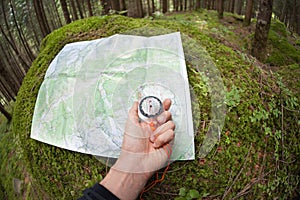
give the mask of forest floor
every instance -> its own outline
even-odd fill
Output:
[[[208,11],[204,10],[201,12],[193,12],[188,14],[184,12],[172,13],[159,18],[170,20],[177,20],[187,23],[193,23],[198,24],[200,30],[216,39],[223,44],[231,48],[243,56],[248,58],[249,60],[253,60],[251,54],[251,45],[255,30],[256,20],[252,19],[250,26],[243,26],[243,18],[242,16],[230,13],[225,13],[222,20],[217,19],[216,11]],[[265,59],[260,62],[255,61],[255,65],[260,66],[265,70],[270,71],[277,72],[282,78],[287,87],[295,93],[298,98],[300,98],[300,83],[299,79],[300,75],[300,36],[288,30],[283,23],[276,19],[272,19],[272,22],[269,34],[269,38],[266,52],[261,52],[265,55]]]
[[[300,73],[300,55],[299,51],[300,47],[300,38],[287,30],[283,24],[276,20],[272,23],[267,52],[264,53],[266,56],[265,60],[261,62],[255,60],[250,56],[251,40],[253,38],[255,27],[255,19],[249,27],[244,27],[241,16],[225,13],[224,19],[219,21],[215,11],[202,11],[204,12],[178,13],[173,13],[163,16],[159,16],[153,19],[171,20],[180,21],[183,23],[190,23],[197,24],[199,29],[217,40],[221,43],[233,49],[246,59],[266,70],[277,72],[282,75],[283,81],[296,95],[300,100],[300,85],[299,81]],[[18,143],[11,131],[11,124],[7,123],[1,115],[0,122],[0,199],[27,199],[30,194],[41,194],[40,186],[33,183],[27,170],[26,165],[20,156],[22,150],[19,148]],[[46,193],[42,199],[47,199]]]

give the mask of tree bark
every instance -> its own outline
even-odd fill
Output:
[[[300,3],[298,0],[297,6],[296,10],[297,8],[298,11],[296,15],[296,20],[295,18],[296,22],[296,31],[299,36],[300,34]]]
[[[177,12],[179,8],[179,4],[178,0],[173,0],[173,4],[175,12],[176,10]],[[153,1],[154,0],[152,0],[152,1]]]
[[[162,13],[166,13],[168,10],[168,0],[163,0],[162,3]]]
[[[27,41],[28,41],[25,37],[23,32],[21,28],[20,28],[18,23],[16,19],[15,12],[15,7],[12,0],[10,0],[10,4],[12,16],[12,18],[20,40],[25,51],[27,56],[24,56],[29,58],[28,63],[31,64],[35,58]]]
[[[142,2],[139,0],[128,0],[128,16],[130,17],[137,18],[141,18],[143,17]]]
[[[217,6],[218,16],[219,19],[223,19],[224,5],[224,0],[218,0]]]
[[[87,0],[88,9],[89,17],[93,16],[93,12],[90,0]]]
[[[196,10],[201,8],[201,0],[196,0],[195,7]]]
[[[0,24],[0,30],[3,36],[13,51],[14,51],[15,55],[18,59],[22,66],[23,68],[24,66],[25,71],[28,71],[29,67],[30,67],[24,59],[23,56],[17,47],[14,40],[10,40],[3,29],[3,28]]]
[[[75,5],[75,1],[74,0],[70,0],[70,4],[72,9],[71,8],[72,12],[72,19],[74,20],[78,20],[77,10]]]
[[[69,13],[67,4],[65,0],[60,0],[61,7],[63,12],[66,23],[67,24],[71,23],[70,13],[69,15]]]
[[[77,7],[79,12],[80,18],[83,19],[84,18],[83,13],[81,6],[81,3],[80,5],[79,0],[76,0]]]
[[[234,12],[240,15],[242,14],[242,10],[244,2],[244,0],[236,0],[235,3],[235,5]]]
[[[36,29],[36,23],[33,22],[35,18],[34,13],[35,12],[32,12],[30,8],[31,8],[29,0],[26,0],[26,4],[29,15],[30,20],[28,20],[29,22],[29,27],[31,31],[32,29],[33,37],[35,39],[33,39],[35,47],[36,52],[38,51],[40,44],[41,38],[42,40],[41,36]]]
[[[54,10],[54,12],[53,10],[55,18],[56,24],[59,26],[57,27],[62,27],[62,23],[58,10],[57,5],[55,0],[52,0],[52,2]]]
[[[182,11],[183,11],[184,7],[183,0],[178,0],[179,2],[179,10]]]
[[[290,19],[288,24],[291,26],[291,30],[295,32],[297,32],[297,24],[298,24],[297,20],[297,16],[300,10],[297,10],[297,0],[293,0],[293,2],[291,12]]]
[[[147,8],[148,16],[152,16],[151,7],[150,0],[147,0]]]
[[[202,8],[206,9],[207,7],[207,0],[203,0],[202,7]]]
[[[284,22],[284,18],[286,17],[286,13],[287,1],[283,1],[283,4],[279,18],[280,21]]]
[[[184,2],[183,1],[184,5],[184,11],[187,11],[187,1],[189,0],[183,0]]]
[[[153,14],[156,10],[156,9],[155,5],[154,0],[151,0],[152,8],[152,12]]]
[[[270,27],[272,12],[272,8],[273,0],[260,0],[259,8],[259,12],[257,20],[255,33],[251,51],[251,54],[260,60],[264,59],[266,54],[266,50],[268,35]]]
[[[45,15],[45,14],[42,1],[40,0],[33,0],[33,3],[37,18],[38,23],[40,27],[43,37],[44,37],[50,33],[51,31],[48,24],[47,19]]]
[[[111,4],[111,9],[116,11],[120,11],[120,7],[119,0],[110,0]]]
[[[212,0],[207,0],[207,10],[210,10],[211,8]]]
[[[12,117],[10,113],[7,112],[2,104],[0,102],[0,112],[6,117],[8,121],[11,121]]]
[[[251,22],[252,13],[253,5],[253,0],[247,0],[246,7],[246,11],[244,21],[244,26],[249,26]]]
[[[230,8],[229,12],[234,13],[235,0],[230,0]]]
[[[121,11],[127,10],[126,9],[126,5],[125,0],[119,0],[120,10]]]
[[[3,86],[9,95],[10,98],[8,100],[12,99],[13,98],[17,95],[18,90],[20,86],[20,82],[23,80],[18,80],[18,79],[14,73],[12,71],[12,67],[7,68],[2,60],[0,60],[0,80],[3,85]]]
[[[109,14],[110,6],[110,1],[108,0],[101,0],[102,10],[103,8],[102,13],[102,15],[106,15]]]

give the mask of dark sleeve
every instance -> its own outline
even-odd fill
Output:
[[[121,200],[117,197],[107,189],[103,186],[98,183],[97,183],[91,188],[85,189],[83,193],[84,195],[77,200]]]

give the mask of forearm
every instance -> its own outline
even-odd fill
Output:
[[[109,172],[106,176],[106,177],[99,183],[109,190],[119,198],[122,200],[132,200],[136,199],[139,194],[143,189],[145,186],[148,176],[144,174],[140,173],[127,173],[116,170],[112,168],[111,168]]]

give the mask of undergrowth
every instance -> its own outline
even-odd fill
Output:
[[[195,134],[196,159],[192,161],[172,163],[163,183],[159,184],[144,197],[148,199],[173,199],[177,197],[182,199],[191,197],[207,199],[234,199],[238,198],[251,199],[272,199],[279,197],[286,199],[294,196],[299,180],[300,165],[299,160],[300,155],[299,146],[299,102],[276,76],[261,69],[237,52],[221,43],[202,30],[202,23],[184,23],[186,21],[133,19],[120,16],[106,16],[79,20],[53,32],[44,39],[40,53],[30,69],[24,80],[16,101],[13,120],[13,133],[18,136],[16,142],[22,149],[20,153],[32,178],[30,182],[40,188],[36,192],[37,198],[31,197],[36,200],[41,195],[53,200],[58,196],[62,199],[74,199],[80,196],[83,189],[101,180],[106,173],[106,167],[99,162],[92,156],[73,152],[52,146],[30,139],[31,122],[37,94],[48,66],[58,52],[62,49],[65,44],[77,41],[88,40],[104,37],[141,27],[147,27],[162,28],[174,31],[178,31],[194,39],[200,45],[204,47],[212,58],[221,73],[227,91],[226,102],[228,109],[225,125],[220,134],[220,142],[206,158],[198,158],[199,147],[210,124],[210,99],[205,86],[205,82],[198,72],[188,65],[189,80],[198,98],[198,102],[200,111],[193,114],[199,125],[199,129]]]

